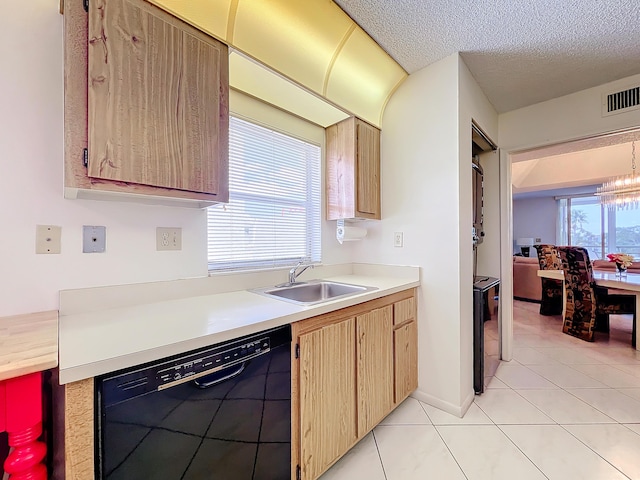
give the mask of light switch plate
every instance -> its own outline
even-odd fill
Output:
[[[106,247],[106,226],[85,226],[83,228],[83,253],[101,253],[105,251]]]
[[[181,237],[182,229],[178,227],[157,227],[156,232],[156,251],[178,250],[182,250],[182,241]]]
[[[36,254],[61,254],[61,227],[52,225],[36,225]]]

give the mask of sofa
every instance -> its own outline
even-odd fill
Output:
[[[533,257],[513,256],[513,295],[515,299],[537,302],[541,302],[542,292],[541,277],[538,276],[539,264],[537,257]]]

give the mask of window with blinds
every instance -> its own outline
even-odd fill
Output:
[[[629,253],[637,259],[640,255],[640,218],[635,210],[617,209],[609,209],[602,205],[598,197],[591,195],[581,195],[579,196],[556,197],[558,204],[558,215],[557,244],[582,246],[588,250],[590,259],[606,259],[606,253]]]
[[[321,201],[321,150],[318,146],[232,116],[229,127],[229,204],[208,207],[208,256],[209,270],[228,270],[290,266],[298,261],[319,262],[321,255],[320,241]]]

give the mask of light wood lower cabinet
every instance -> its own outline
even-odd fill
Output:
[[[417,325],[416,321],[411,321],[395,329],[393,335],[395,357],[394,368],[394,401],[399,404],[402,401],[413,391],[417,388]]]
[[[393,307],[394,309],[393,321],[394,327],[393,335],[394,351],[394,401],[397,404],[404,400],[409,394],[417,388],[418,381],[417,372],[418,352],[417,339],[416,305],[415,296],[394,303]]]
[[[300,358],[300,391],[301,461],[305,467],[304,478],[316,478],[346,450],[356,441],[355,368],[355,346],[353,341],[355,318],[350,318],[299,336]]]
[[[356,317],[357,331],[357,396],[358,418],[358,433],[360,437],[375,427],[392,409],[394,400],[393,377],[393,343],[392,336],[393,306],[389,305]]]
[[[417,332],[415,316],[415,289],[405,291],[292,324],[293,349],[292,360],[292,479],[315,480],[372,429],[417,387]],[[402,319],[395,322],[395,315],[400,315]]]

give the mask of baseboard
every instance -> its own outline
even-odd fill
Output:
[[[540,304],[541,302],[541,300],[536,300],[522,297],[518,297],[514,296],[514,300],[517,300],[532,303]]]
[[[410,396],[416,399],[457,417],[462,418],[472,403],[475,397],[473,389],[461,405],[456,405],[433,396],[418,389],[413,392]]]

